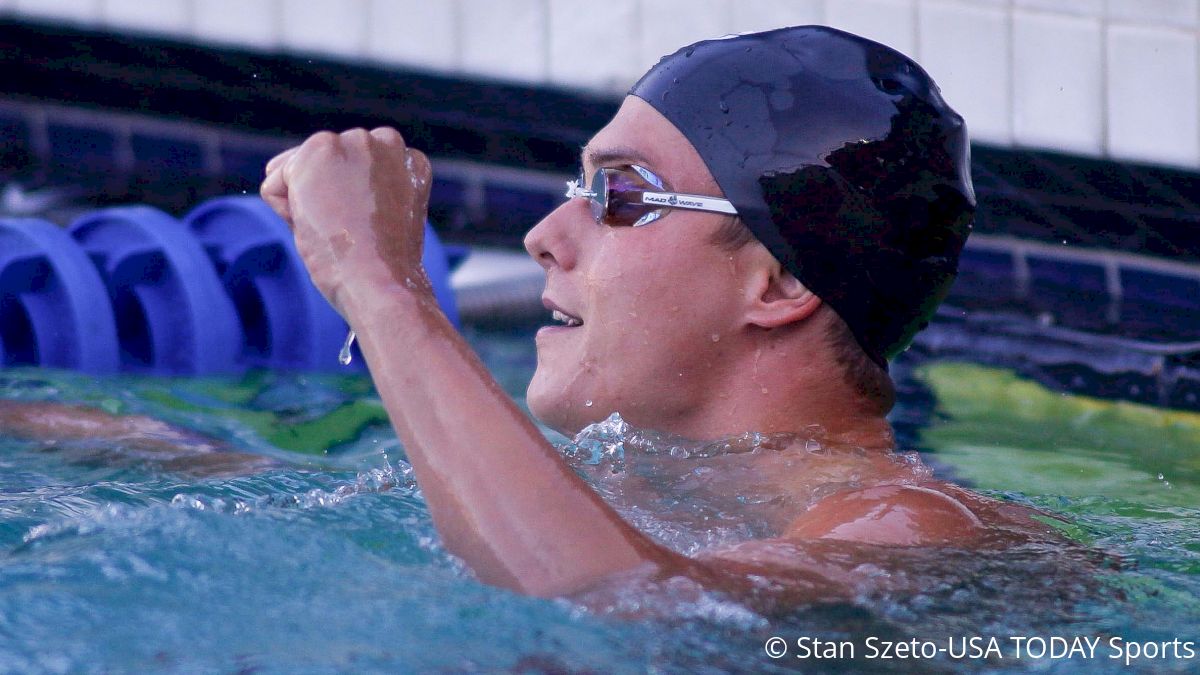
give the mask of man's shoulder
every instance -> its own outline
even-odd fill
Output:
[[[958,496],[938,485],[890,484],[841,491],[821,499],[795,520],[782,537],[791,540],[827,540],[850,541],[871,544],[907,546],[968,543],[980,537],[986,530],[984,523]]]

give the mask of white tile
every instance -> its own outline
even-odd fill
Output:
[[[541,0],[507,0],[503,3],[492,0],[459,0],[460,42],[459,64],[465,72],[490,77],[530,82],[540,82],[546,80],[548,43],[545,3]],[[596,30],[608,30],[603,25]]]
[[[102,22],[108,27],[169,35],[183,35],[191,32],[192,14],[192,0],[155,0],[151,3],[144,0],[103,0],[101,11]]]
[[[965,118],[970,138],[1007,146],[1012,140],[1011,121],[1009,15],[1005,9],[978,4],[969,5],[961,2],[930,2],[921,3],[919,17],[919,62],[938,84],[947,103]]]
[[[671,54],[683,47],[701,40],[720,37],[729,33],[731,7],[726,0],[642,0],[638,29],[641,39],[639,71],[647,70],[663,56]]]
[[[364,55],[366,51],[368,16],[368,0],[282,0],[280,7],[281,40],[284,47],[297,52],[317,52],[336,56],[353,58]]]
[[[1200,0],[1107,0],[1107,14],[1111,19],[1134,21],[1186,27],[1194,27],[1200,24]]]
[[[1013,124],[1014,140],[1017,144],[1099,156],[1103,150],[1103,43],[1100,19],[1053,14],[1016,11],[1013,16]]]
[[[1079,16],[1100,17],[1104,15],[1105,9],[1105,0],[1014,0],[1015,7],[1022,9],[1044,10],[1054,12]]]
[[[15,0],[12,7],[17,13],[26,15],[32,18],[58,20],[84,25],[92,25],[100,22],[100,0]]]
[[[916,14],[913,0],[827,0],[825,20],[829,25],[887,45],[909,56],[916,56]]]
[[[549,77],[552,82],[568,87],[577,87],[618,94],[624,93],[642,75],[642,64],[637,54],[638,45],[634,29],[638,14],[637,0],[607,0],[603,3],[582,3],[577,0],[549,0]],[[597,26],[611,25],[613,30],[597,30]]]
[[[449,71],[457,68],[458,50],[455,9],[453,2],[426,0],[370,0],[370,20],[368,42],[368,54],[373,58],[381,61],[415,66],[433,70]]]
[[[791,26],[817,24],[825,23],[824,3],[820,0],[733,0],[730,31],[736,33],[761,31]]]
[[[1108,151],[1115,157],[1188,166],[1200,166],[1200,75],[1197,63],[1197,39],[1194,33],[1138,26],[1110,26],[1107,41],[1108,69],[1107,105],[1108,115]]]
[[[194,9],[193,36],[198,40],[233,44],[262,49],[272,49],[278,46],[280,40],[279,33],[281,14],[279,0],[196,0]]]

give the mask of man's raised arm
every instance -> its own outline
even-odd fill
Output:
[[[410,460],[437,527],[448,549],[465,560],[483,581],[541,596],[567,594],[613,573],[648,564],[669,571],[688,565],[688,561],[660,546],[622,520],[562,459],[540,432],[501,389],[439,309],[420,263],[431,170],[425,155],[407,147],[395,129],[318,134],[269,162],[261,196],[292,226],[299,250],[316,284],[356,331],[374,382]]]

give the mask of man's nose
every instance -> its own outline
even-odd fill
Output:
[[[524,239],[525,250],[543,267],[548,270],[552,267],[568,270],[576,264],[578,247],[577,237],[572,235],[573,230],[572,222],[578,218],[582,200],[570,199],[553,210],[528,232]]]

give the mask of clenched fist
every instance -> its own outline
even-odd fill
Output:
[[[398,284],[413,288],[430,288],[421,265],[423,234],[432,172],[427,158],[418,150],[407,148],[401,135],[391,127],[371,130],[354,129],[341,133],[319,132],[298,146],[277,155],[267,165],[260,196],[292,227],[298,249],[319,291],[345,316],[344,294],[355,286]]]

